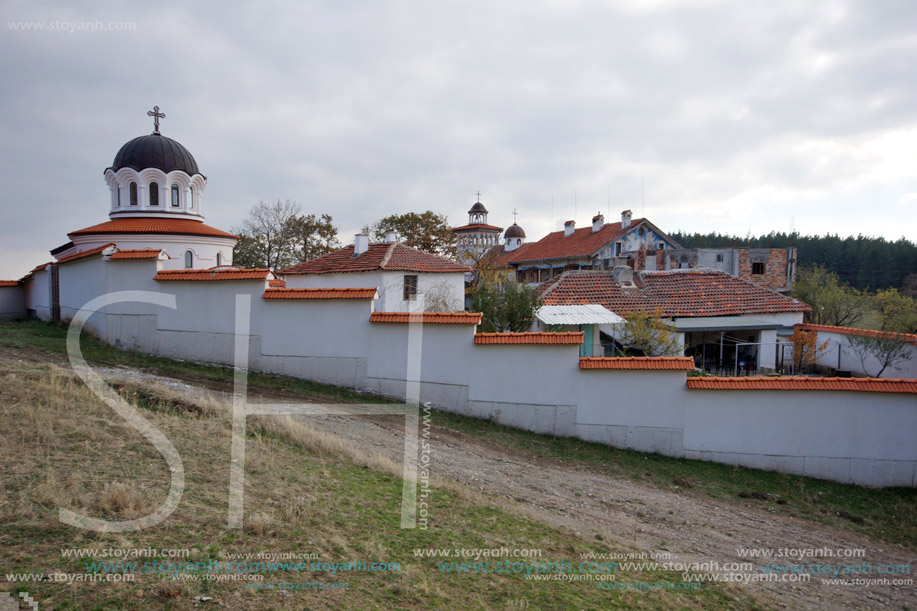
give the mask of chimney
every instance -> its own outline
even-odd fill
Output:
[[[564,223],[564,237],[568,237],[574,233],[575,229],[575,220],[571,220]]]
[[[622,229],[627,227],[631,224],[632,212],[631,210],[626,210],[621,212],[621,223]]]
[[[369,243],[369,239],[367,235],[355,234],[354,249],[353,256],[358,256],[364,253],[368,250]]]
[[[630,287],[634,286],[633,277],[634,271],[629,265],[617,264],[612,268],[612,274],[617,284],[622,287]]]
[[[392,231],[387,231],[385,234],[385,242],[388,243],[394,243],[396,240],[396,232]]]
[[[604,225],[604,216],[599,212],[592,220],[593,225],[592,230],[593,233],[598,231],[602,229]]]

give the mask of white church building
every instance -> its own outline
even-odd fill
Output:
[[[68,242],[52,251],[54,261],[38,266],[19,280],[0,281],[0,317],[67,321],[93,303],[84,331],[112,345],[166,357],[224,365],[235,365],[238,345],[246,345],[248,368],[405,399],[415,383],[420,400],[439,408],[541,433],[574,437],[633,450],[779,471],[872,486],[917,486],[917,408],[917,380],[828,378],[686,377],[695,366],[691,357],[581,358],[584,333],[476,333],[481,313],[417,311],[425,288],[420,273],[442,274],[457,290],[467,267],[426,257],[391,243],[373,245],[360,241],[317,263],[290,269],[286,285],[270,270],[231,267],[236,236],[204,224],[203,209],[207,181],[188,149],[158,132],[159,109],[154,107],[155,132],[125,143],[104,173],[109,192],[108,221],[70,232]],[[485,225],[482,211],[475,225]]]

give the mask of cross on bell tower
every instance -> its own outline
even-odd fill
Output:
[[[147,115],[154,118],[154,134],[160,134],[159,123],[159,118],[166,118],[165,113],[160,113],[158,105],[153,107],[153,110],[147,112]]]

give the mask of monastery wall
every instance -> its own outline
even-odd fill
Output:
[[[250,368],[405,398],[410,378],[419,382],[420,400],[439,408],[541,433],[569,436],[640,451],[806,475],[870,486],[917,486],[917,402],[913,393],[793,390],[689,390],[684,369],[649,370],[581,369],[577,344],[475,344],[474,324],[413,324],[370,321],[373,299],[264,299],[266,280],[212,281],[153,281],[161,261],[105,261],[101,257],[61,266],[62,311],[73,312],[97,290],[142,290],[175,296],[175,309],[137,302],[115,303],[94,317],[93,331],[109,343],[174,358],[228,365],[233,364],[237,305],[249,308]]]

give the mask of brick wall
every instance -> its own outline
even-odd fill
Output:
[[[789,289],[787,277],[787,259],[788,249],[783,248],[765,249],[743,249],[739,249],[739,278],[769,289],[777,291],[785,291]],[[764,274],[753,273],[756,263],[764,265]]]

